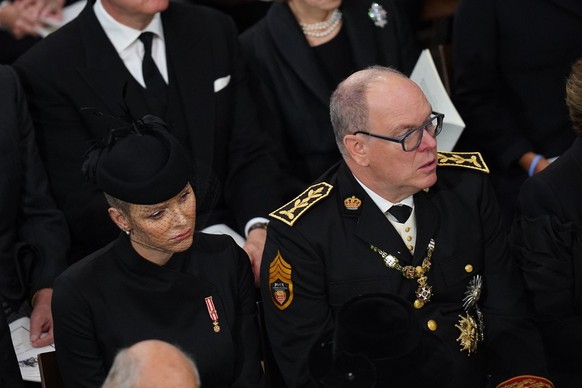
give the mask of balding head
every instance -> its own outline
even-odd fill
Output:
[[[171,344],[157,340],[145,340],[119,352],[115,359],[109,374],[102,388],[148,388],[165,387],[188,388],[198,388],[200,384],[197,370],[192,360],[179,349]]]

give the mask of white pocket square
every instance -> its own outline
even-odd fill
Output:
[[[214,91],[215,93],[218,92],[223,89],[229,84],[231,76],[229,75],[227,75],[227,76],[219,78],[214,81]]]

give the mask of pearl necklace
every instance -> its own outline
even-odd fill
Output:
[[[300,23],[301,28],[306,36],[317,37],[324,37],[332,33],[338,26],[342,19],[342,14],[339,9],[335,9],[330,17],[326,20],[322,22],[312,23]]]

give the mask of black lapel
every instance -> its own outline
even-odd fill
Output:
[[[362,1],[352,1],[343,1],[342,7],[344,20],[344,27],[346,30],[356,68],[363,68],[380,63],[377,49],[371,51],[371,47],[377,48],[378,38],[376,31],[379,27],[376,27],[373,22],[367,15],[367,9],[365,5],[369,3]],[[373,3],[370,1],[369,6]]]
[[[128,86],[128,96],[127,101],[131,101],[129,107],[134,117],[140,117],[147,113],[147,104],[139,85],[127,69],[103,30],[95,15],[91,2],[90,1],[74,22],[78,22],[85,52],[86,62],[77,66],[77,72],[87,83],[89,87],[113,115],[119,115],[121,111],[121,105],[124,86]]]
[[[181,129],[188,131],[190,142],[189,147],[197,159],[211,163],[213,157],[215,112],[214,105],[216,100],[213,89],[215,78],[213,63],[214,57],[210,54],[223,48],[211,48],[212,39],[203,37],[207,33],[197,26],[190,23],[190,29],[185,31],[179,20],[180,9],[171,3],[170,7],[162,15],[166,47],[166,52],[170,77],[170,85],[177,93],[171,93],[171,99],[178,97],[179,101],[169,100],[169,117],[185,116],[187,128]],[[227,50],[227,46],[222,49]]]
[[[325,82],[325,77],[321,74],[321,70],[317,65],[317,61],[313,52],[307,41],[304,37],[300,27],[289,9],[287,4],[275,2],[270,8],[266,17],[267,27],[270,33],[279,53],[285,60],[303,83],[309,89],[326,105],[329,103],[329,89]]]
[[[338,170],[338,183],[341,203],[340,205],[344,211],[344,217],[356,217],[357,221],[354,232],[356,236],[365,242],[393,255],[403,262],[410,263],[412,258],[407,248],[402,239],[391,223],[357,182],[345,164]],[[361,200],[361,204],[357,210],[348,210],[343,202],[347,199],[352,197]],[[381,260],[379,254],[377,260]]]

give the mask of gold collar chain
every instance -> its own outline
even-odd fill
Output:
[[[410,266],[412,265],[401,266],[398,259],[394,256],[384,251],[373,245],[370,245],[371,250],[377,253],[381,256],[386,267],[399,271],[406,279],[417,279],[418,287],[415,293],[417,299],[414,302],[414,307],[418,309],[422,308],[425,304],[429,302],[433,294],[432,292],[432,288],[427,282],[428,278],[427,275],[431,267],[431,260],[435,245],[435,241],[431,238],[426,251],[426,255],[420,266]]]

